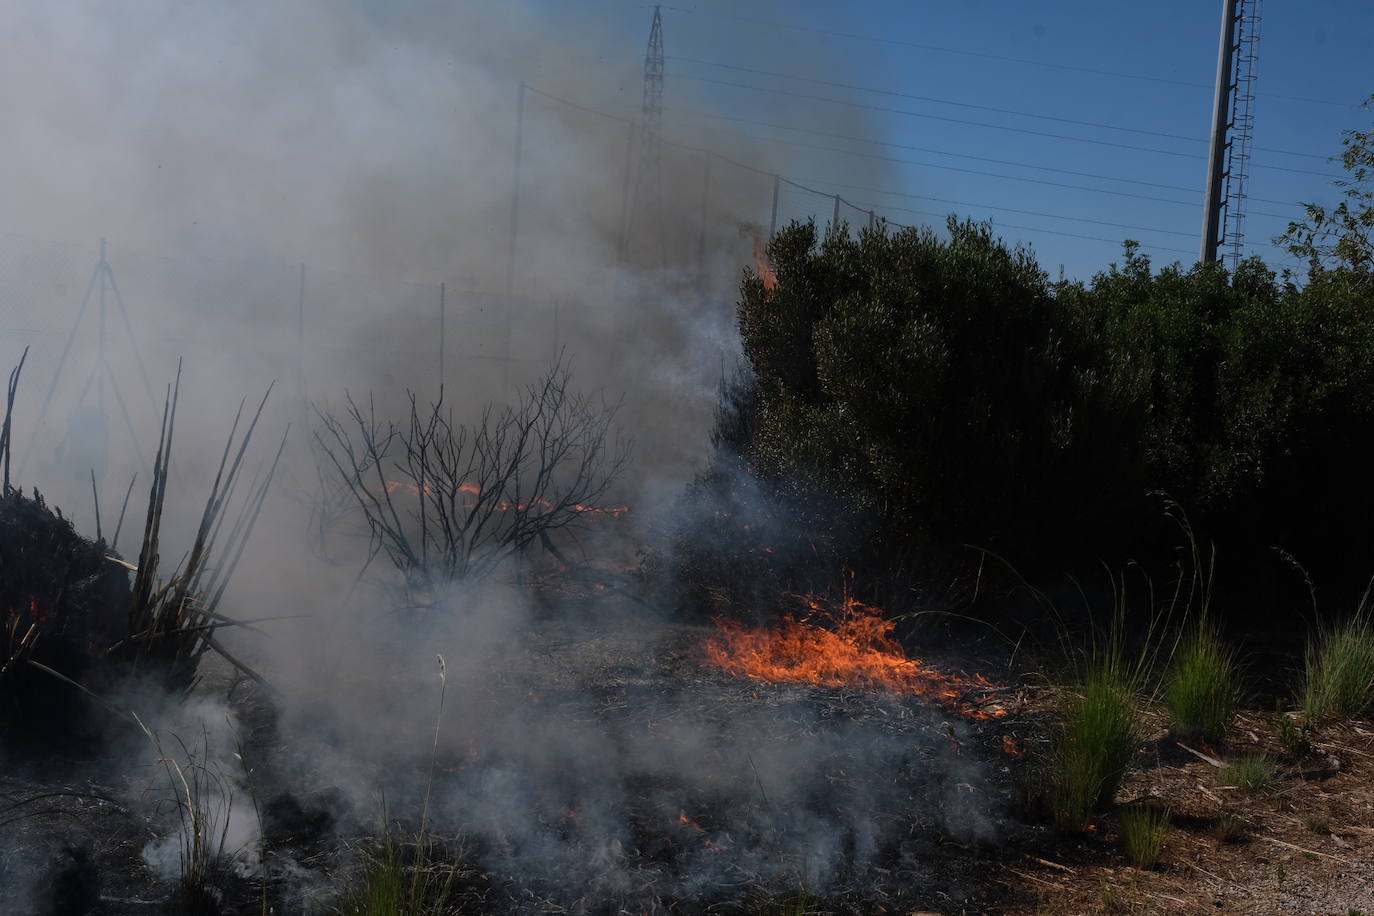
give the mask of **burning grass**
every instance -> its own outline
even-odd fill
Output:
[[[897,622],[887,619],[881,610],[846,595],[834,610],[819,596],[795,596],[809,611],[804,617],[786,617],[779,626],[752,630],[732,621],[717,621],[718,633],[707,640],[704,649],[709,661],[735,675],[773,683],[856,688],[890,692],[899,695],[915,695],[974,718],[997,718],[1005,713],[999,706],[972,697],[976,693],[990,693],[993,685],[979,675],[966,679],[932,669],[920,660],[908,657],[894,634]]]

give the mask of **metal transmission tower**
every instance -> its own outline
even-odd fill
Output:
[[[649,217],[651,232],[657,235],[657,245],[661,259],[666,262],[666,241],[664,237],[661,173],[663,87],[664,83],[664,52],[661,15],[661,7],[655,6],[651,29],[644,64],[642,108],[639,135],[639,155],[631,210],[621,241],[622,256],[637,215],[643,213]]]
[[[1254,113],[1254,87],[1258,55],[1260,0],[1223,0],[1222,18],[1204,220],[1200,260],[1206,263],[1217,262],[1222,246],[1231,247],[1232,268],[1238,262],[1243,245],[1243,224]]]
[[[1223,247],[1230,247],[1230,266],[1233,272],[1240,261],[1244,240],[1243,225],[1250,154],[1254,121],[1255,83],[1260,33],[1260,14],[1261,0],[1241,0],[1237,21],[1237,39],[1234,58],[1231,128],[1232,136],[1228,146],[1225,195],[1225,213],[1223,225]]]

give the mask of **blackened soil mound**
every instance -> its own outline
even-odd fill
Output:
[[[129,571],[111,558],[112,554],[103,541],[93,541],[83,536],[35,491],[32,498],[14,490],[0,494],[0,732],[6,739],[60,737],[50,733],[55,729],[69,730],[86,706],[77,689],[30,663],[36,662],[84,686],[96,687],[103,674],[105,652],[119,638],[130,599]]]

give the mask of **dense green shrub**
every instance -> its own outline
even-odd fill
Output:
[[[1008,248],[985,226],[950,220],[947,240],[928,230],[828,234],[822,241],[812,224],[795,224],[782,231],[768,247],[779,285],[770,291],[757,276],[745,279],[739,322],[745,351],[757,383],[757,422],[746,452],[756,472],[806,493],[837,495],[869,526],[870,546],[891,547],[913,541],[943,544],[971,543],[997,549],[1040,543],[1047,527],[1065,536],[1081,529],[1084,516],[1105,518],[1104,489],[1130,493],[1099,460],[1111,444],[1100,437],[1117,419],[1095,401],[1101,387],[1086,366],[1091,355],[1076,323],[1065,320],[1046,276],[1026,250]]]
[[[1364,467],[1374,445],[1374,284],[1354,282],[1349,271],[1318,273],[1300,288],[1251,258],[1229,274],[1220,264],[1155,269],[1131,242],[1123,259],[1086,283],[1051,284],[1027,249],[1007,247],[987,226],[950,219],[945,236],[926,229],[819,235],[813,224],[792,224],[767,247],[777,284],[747,272],[738,309],[747,370],[717,428],[715,474],[736,488],[741,474],[795,513],[832,532],[844,526],[850,564],[972,545],[1000,552],[1021,569],[1061,570],[1172,549],[1174,536],[1148,493],[1161,490],[1185,506],[1201,536],[1213,541],[1256,583],[1258,564],[1276,545],[1299,557],[1333,590],[1366,576],[1374,529],[1353,524],[1374,515],[1374,495]]]

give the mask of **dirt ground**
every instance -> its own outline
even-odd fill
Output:
[[[1170,821],[1160,862],[1152,869],[1131,868],[1119,850],[1113,817],[1103,817],[1083,841],[1063,849],[1058,858],[1049,853],[1001,865],[1005,882],[1021,901],[996,911],[1011,914],[1155,913],[1240,914],[1290,913],[1347,915],[1374,912],[1374,726],[1367,722],[1328,723],[1313,734],[1311,753],[1297,757],[1285,752],[1276,739],[1273,714],[1242,713],[1223,752],[1181,748],[1168,740],[1161,726],[1121,789],[1117,802],[1145,801],[1169,807]],[[1279,765],[1273,785],[1258,791],[1226,784],[1220,765],[1227,759],[1258,753],[1270,755]]]
[[[575,733],[597,735],[596,752],[623,761],[611,776],[561,759],[532,765],[516,742],[457,734],[440,749],[438,788],[454,800],[454,825],[473,818],[461,805],[494,774],[515,774],[537,788],[521,812],[561,854],[559,870],[537,873],[496,834],[452,835],[466,849],[465,912],[616,913],[1046,913],[1302,913],[1346,915],[1374,911],[1374,724],[1331,723],[1314,732],[1312,754],[1294,758],[1278,745],[1272,714],[1242,714],[1228,748],[1179,748],[1158,728],[1117,797],[1121,803],[1148,798],[1170,808],[1170,823],[1160,864],[1144,871],[1125,864],[1109,813],[1081,837],[1061,837],[1017,804],[1023,777],[1042,749],[1053,694],[1041,685],[998,680],[974,701],[1000,714],[982,720],[924,699],[849,689],[767,684],[729,675],[707,664],[701,646],[714,631],[706,625],[637,626],[631,609],[614,616],[545,620],[501,649],[487,695],[465,695],[464,715],[479,716],[523,696]],[[113,774],[95,759],[56,766],[8,764],[0,780],[0,913],[156,913],[171,890],[142,860],[148,842],[169,830],[150,769]],[[233,694],[260,777],[262,797],[277,806],[268,826],[268,893],[276,913],[317,911],[347,869],[359,826],[321,810],[336,788],[325,773],[278,764],[303,752],[280,727],[270,697],[240,683]],[[1275,785],[1261,792],[1226,786],[1218,766],[1224,758],[1262,750],[1281,762]],[[826,873],[824,886],[805,886],[808,832],[823,827],[841,838],[841,865]],[[662,747],[664,759],[689,752],[682,735],[707,736],[697,773],[643,760],[644,747]],[[222,912],[260,912],[260,872],[223,898]],[[583,784],[614,788],[615,802],[601,812],[619,824],[613,843],[592,829],[600,804]],[[806,748],[782,772],[764,758],[777,747]],[[925,661],[951,670],[970,655],[950,647]],[[228,672],[211,668],[200,690],[223,696]],[[801,907],[778,908],[800,886],[805,890]],[[59,897],[77,908],[54,908]]]

